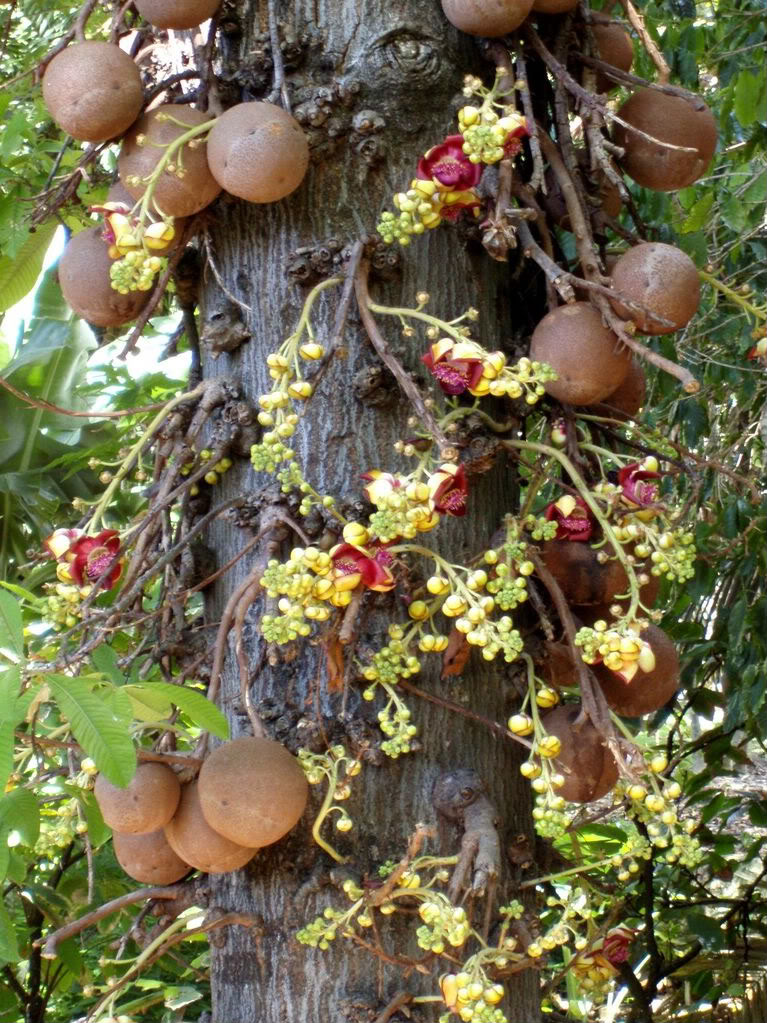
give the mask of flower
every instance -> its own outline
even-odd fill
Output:
[[[431,148],[418,162],[417,177],[423,180],[433,180],[440,187],[449,190],[462,191],[473,188],[480,180],[484,168],[471,162],[463,151],[464,140],[462,134],[450,135],[441,143]]]
[[[518,122],[515,127],[508,125],[510,130],[506,141],[503,146],[504,154],[504,158],[513,158],[521,151],[522,145],[522,139],[529,136],[531,132],[528,126],[526,119],[519,115],[512,114],[507,117],[502,119],[500,123],[505,124],[513,118]]]
[[[336,591],[351,591],[361,584],[369,589],[381,592],[387,592],[395,586],[395,580],[389,567],[392,560],[391,556],[382,544],[370,544],[366,547],[341,542],[329,551],[333,566],[329,576]]]
[[[483,374],[483,364],[473,345],[457,343],[448,338],[442,338],[431,346],[421,360],[436,379],[444,392],[450,395],[457,395],[478,386]]]
[[[362,488],[365,495],[370,502],[378,506],[386,506],[388,499],[394,492],[402,488],[402,480],[390,473],[379,470],[369,470],[360,477],[367,481],[367,485]]]
[[[647,508],[658,501],[658,485],[646,481],[659,479],[661,474],[657,472],[643,469],[640,463],[631,463],[618,472],[618,483],[621,488],[623,498],[626,503],[641,508]]]
[[[58,528],[42,543],[49,554],[57,560],[62,559],[67,553],[75,540],[85,534],[82,529],[73,528],[69,529],[63,528]]]
[[[556,540],[581,541],[588,541],[592,535],[593,527],[588,508],[583,498],[565,495],[545,508],[545,520],[550,521],[555,520],[557,524]]]
[[[109,529],[105,529],[95,536],[82,535],[73,541],[60,563],[59,579],[63,575],[67,575],[69,580],[81,585],[100,583],[101,588],[108,590],[114,586],[122,573],[122,564],[119,558],[121,544],[118,531]]]
[[[636,930],[620,925],[608,931],[604,938],[600,951],[602,955],[613,967],[627,961],[630,946],[636,934]]]
[[[431,499],[435,511],[453,516],[460,517],[466,514],[466,501],[468,494],[468,486],[464,466],[451,463],[443,463],[436,472],[430,475],[428,482],[431,493]]]
[[[478,195],[472,190],[440,192],[434,197],[438,200],[436,211],[443,220],[456,221],[463,210],[478,210],[481,205],[481,201]]]

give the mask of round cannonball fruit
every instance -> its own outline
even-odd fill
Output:
[[[448,21],[461,31],[475,36],[498,37],[513,31],[525,20],[532,7],[532,0],[442,0],[443,11]]]
[[[42,92],[45,105],[58,126],[78,140],[93,142],[101,142],[122,135],[138,117],[143,104],[143,91],[139,70],[131,57],[117,46],[107,42],[88,41],[68,46],[54,57],[46,69],[42,82]]]
[[[579,725],[575,724],[581,712],[581,704],[569,704],[560,706],[541,717],[541,724],[547,734],[556,736],[561,741],[561,751],[553,761],[553,765],[565,778],[565,784],[555,791],[570,802],[584,803],[599,799],[612,789],[618,779],[618,768],[612,753],[606,748],[600,735],[590,720],[586,717]]]
[[[598,551],[594,550],[587,541],[547,540],[542,546],[542,559],[546,567],[558,584],[569,603],[578,606],[609,604],[617,594],[625,593],[628,588],[628,580],[622,565],[614,557],[602,564],[598,559]]]
[[[113,261],[109,257],[107,244],[101,236],[101,228],[93,228],[81,232],[73,237],[65,247],[58,265],[58,278],[65,299],[74,312],[93,325],[104,327],[124,325],[136,318],[149,299],[151,292],[136,291],[123,295],[111,287],[110,268]]]
[[[218,118],[208,138],[208,162],[212,174],[221,187],[231,194],[254,203],[265,203],[279,200],[293,192],[303,181],[309,162],[309,151],[306,137],[297,121],[283,109],[273,104],[262,102],[248,102],[231,107]]]
[[[167,842],[164,832],[160,830],[140,835],[113,833],[113,847],[115,855],[122,869],[131,877],[139,882],[155,885],[171,884],[185,876],[192,869],[191,865],[178,856]]]
[[[200,125],[211,119],[208,115],[187,106],[164,104],[142,116],[124,139],[118,162],[119,177],[124,187],[135,200],[140,199],[146,187],[144,180],[151,174],[164,153],[164,147],[184,134],[187,129]],[[179,177],[176,171],[164,170],[157,181],[153,197],[157,207],[165,214],[175,217],[191,216],[211,203],[222,189],[211,173],[208,164],[205,141],[200,141],[193,149],[186,143],[171,161],[172,166],[183,169],[183,176]],[[143,145],[138,144],[139,135],[144,137]]]
[[[534,0],[532,10],[539,13],[554,14],[563,13],[572,10],[577,6],[578,0]]]
[[[597,51],[597,57],[602,61],[622,71],[629,72],[632,66],[634,54],[632,40],[626,28],[618,22],[603,15],[592,13],[592,29]],[[618,83],[612,80],[602,72],[597,72],[596,88],[599,93],[607,92],[617,87]]]
[[[181,798],[175,815],[165,826],[165,837],[176,854],[196,868],[207,873],[223,873],[240,868],[250,861],[256,852],[256,848],[247,848],[228,839],[210,827],[202,811],[198,783],[192,782],[182,787]]]
[[[294,826],[303,813],[308,795],[308,783],[298,761],[280,744],[269,739],[246,737],[221,745],[205,761],[199,773],[200,800],[205,818],[210,826],[233,842],[254,847],[261,847],[276,841]]]
[[[558,379],[545,384],[546,392],[561,402],[573,405],[586,405],[602,399],[614,391],[625,379],[631,359],[631,352],[621,344],[615,334],[603,324],[600,314],[589,302],[577,302],[561,307],[546,315],[538,324],[532,336],[530,358],[548,364],[558,373]]]
[[[122,203],[130,209],[134,207],[136,201],[118,179],[110,188],[107,194],[107,202],[113,202]],[[189,218],[177,217],[174,221],[175,236],[162,247],[153,249],[152,254],[163,256],[177,247]]]
[[[639,332],[654,335],[667,334],[686,325],[697,310],[700,300],[700,280],[696,266],[690,257],[679,248],[665,243],[645,242],[628,249],[617,261],[612,272],[612,286],[634,302],[639,303],[666,320],[671,321],[672,326],[664,326],[648,314],[633,312],[618,301],[611,300],[614,310],[623,318],[633,320]]]
[[[139,13],[152,25],[158,28],[186,29],[195,27],[207,20],[215,13],[220,4],[220,0],[135,0],[135,5]]]
[[[657,662],[651,672],[643,672],[640,668],[629,682],[624,682],[617,674],[601,664],[594,665],[592,669],[603,691],[608,704],[616,713],[628,717],[637,717],[660,709],[673,697],[679,687],[679,660],[675,646],[665,632],[651,623],[641,634],[641,639],[650,644]]]
[[[115,831],[122,833],[143,834],[156,831],[164,826],[175,813],[180,797],[180,784],[176,775],[171,768],[162,763],[140,763],[128,787],[122,788],[114,785],[103,775],[98,776],[95,783],[94,794],[106,824]]]
[[[592,408],[596,414],[611,416],[618,419],[635,418],[644,403],[646,396],[646,379],[644,371],[641,365],[636,359],[632,359],[626,376],[622,384],[613,392],[604,398],[602,403],[598,403]]]
[[[618,117],[659,141],[654,143],[615,122],[614,141],[626,150],[621,162],[623,170],[638,184],[658,191],[673,191],[689,186],[706,172],[717,145],[717,126],[713,114],[698,96],[683,97],[664,93],[651,89],[641,89],[632,95],[618,111]],[[669,143],[691,149],[671,149],[658,142]]]

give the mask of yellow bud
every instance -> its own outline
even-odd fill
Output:
[[[456,617],[463,614],[466,610],[467,606],[466,602],[459,594],[450,594],[446,599],[441,608],[443,614],[449,617]]]
[[[557,692],[553,689],[549,687],[542,687],[536,694],[536,703],[539,707],[548,708],[555,706],[560,701]]]
[[[435,575],[429,578],[426,583],[427,590],[433,595],[438,596],[447,592],[450,588],[450,583],[446,578]]]
[[[429,609],[425,602],[418,600],[411,603],[408,607],[408,613],[411,618],[416,621],[423,621],[429,617]]]
[[[287,391],[288,395],[294,399],[303,400],[310,398],[313,392],[313,388],[310,382],[305,380],[296,380],[288,386]]]
[[[322,358],[325,353],[325,349],[321,344],[314,342],[306,342],[300,346],[298,350],[301,357],[307,360],[317,360]]]
[[[345,542],[352,545],[359,546],[363,546],[369,541],[370,537],[369,530],[359,522],[353,521],[348,523],[344,526],[342,535]]]

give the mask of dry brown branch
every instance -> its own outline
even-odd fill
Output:
[[[641,42],[657,69],[659,82],[663,85],[667,84],[670,76],[670,69],[661,52],[647,30],[642,16],[634,6],[631,0],[619,0],[630,23],[637,33]]]
[[[43,939],[35,943],[38,947],[42,945],[42,957],[48,959],[57,958],[58,945],[63,941],[77,934],[108,916],[134,903],[146,900],[175,900],[189,894],[189,886],[185,884],[139,889],[125,894],[109,901],[86,915],[59,928]]]
[[[379,329],[371,311],[368,287],[369,261],[362,259],[355,280],[355,291],[362,321],[372,345],[381,360],[385,364],[412,405],[416,413],[441,450],[452,446],[446,435],[441,429],[430,410],[425,405],[423,396],[408,373],[394,356]]]
[[[530,132],[529,141],[533,163],[533,172],[529,181],[528,186],[533,194],[540,189],[546,195],[543,160],[538,133],[538,127],[535,115],[527,77],[527,67],[524,55],[520,52],[515,55],[514,63],[517,81],[520,85],[520,93],[525,116]]]
[[[365,899],[366,904],[372,906],[379,906],[388,899],[402,876],[408,868],[413,859],[418,855],[426,838],[434,837],[434,829],[424,824],[417,824],[415,830],[409,839],[406,853],[380,887],[369,889]]]
[[[398,1010],[409,1004],[413,996],[409,993],[405,991],[400,991],[391,999],[387,1005],[376,1017],[373,1023],[387,1023]]]

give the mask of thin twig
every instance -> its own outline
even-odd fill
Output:
[[[413,997],[408,991],[400,991],[392,998],[384,1009],[376,1017],[373,1023],[387,1023],[398,1010],[409,1004]]]
[[[650,35],[645,25],[643,17],[634,6],[631,0],[619,0],[630,23],[637,33],[642,44],[656,67],[660,84],[666,85],[670,76],[670,69],[662,53]]]
[[[489,729],[493,734],[506,739],[510,739],[522,745],[527,749],[528,753],[532,751],[532,743],[525,739],[511,732],[497,722],[448,699],[425,691],[415,686],[407,680],[399,679],[397,686],[429,702],[474,721]]]
[[[385,364],[397,381],[399,386],[413,406],[418,416],[440,449],[452,449],[452,445],[425,404],[423,396],[408,373],[394,356],[379,329],[370,308],[370,299],[368,289],[369,263],[363,259],[360,263],[355,279],[354,286],[361,317],[369,338],[381,361]]]
[[[291,112],[290,99],[285,76],[284,61],[280,42],[275,0],[267,0],[267,4],[270,44],[273,67],[273,86],[266,102],[274,103],[280,99],[285,110],[289,113]]]
[[[526,62],[522,53],[518,52],[515,56],[515,65],[516,79],[520,86],[520,94],[527,124],[530,131],[529,142],[533,163],[533,172],[528,183],[530,190],[534,193],[540,189],[546,195],[546,187],[544,179],[544,170],[542,154],[538,134],[538,128],[529,87]]]
[[[59,928],[36,944],[42,945],[42,957],[48,959],[57,958],[58,945],[63,941],[77,934],[108,916],[134,903],[146,900],[175,900],[186,894],[189,889],[188,885],[182,884],[174,886],[162,886],[140,889],[127,893],[108,902],[82,917]]]
[[[419,823],[409,839],[406,854],[394,868],[380,887],[369,889],[365,901],[368,906],[379,906],[387,900],[412,861],[420,851],[426,838],[434,837],[434,831],[432,827]]]
[[[212,241],[207,228],[203,234],[203,242],[205,249],[207,263],[213,272],[214,276],[219,287],[226,297],[245,312],[252,315],[255,311],[248,305],[239,299],[227,288],[217,267],[212,250]]]

